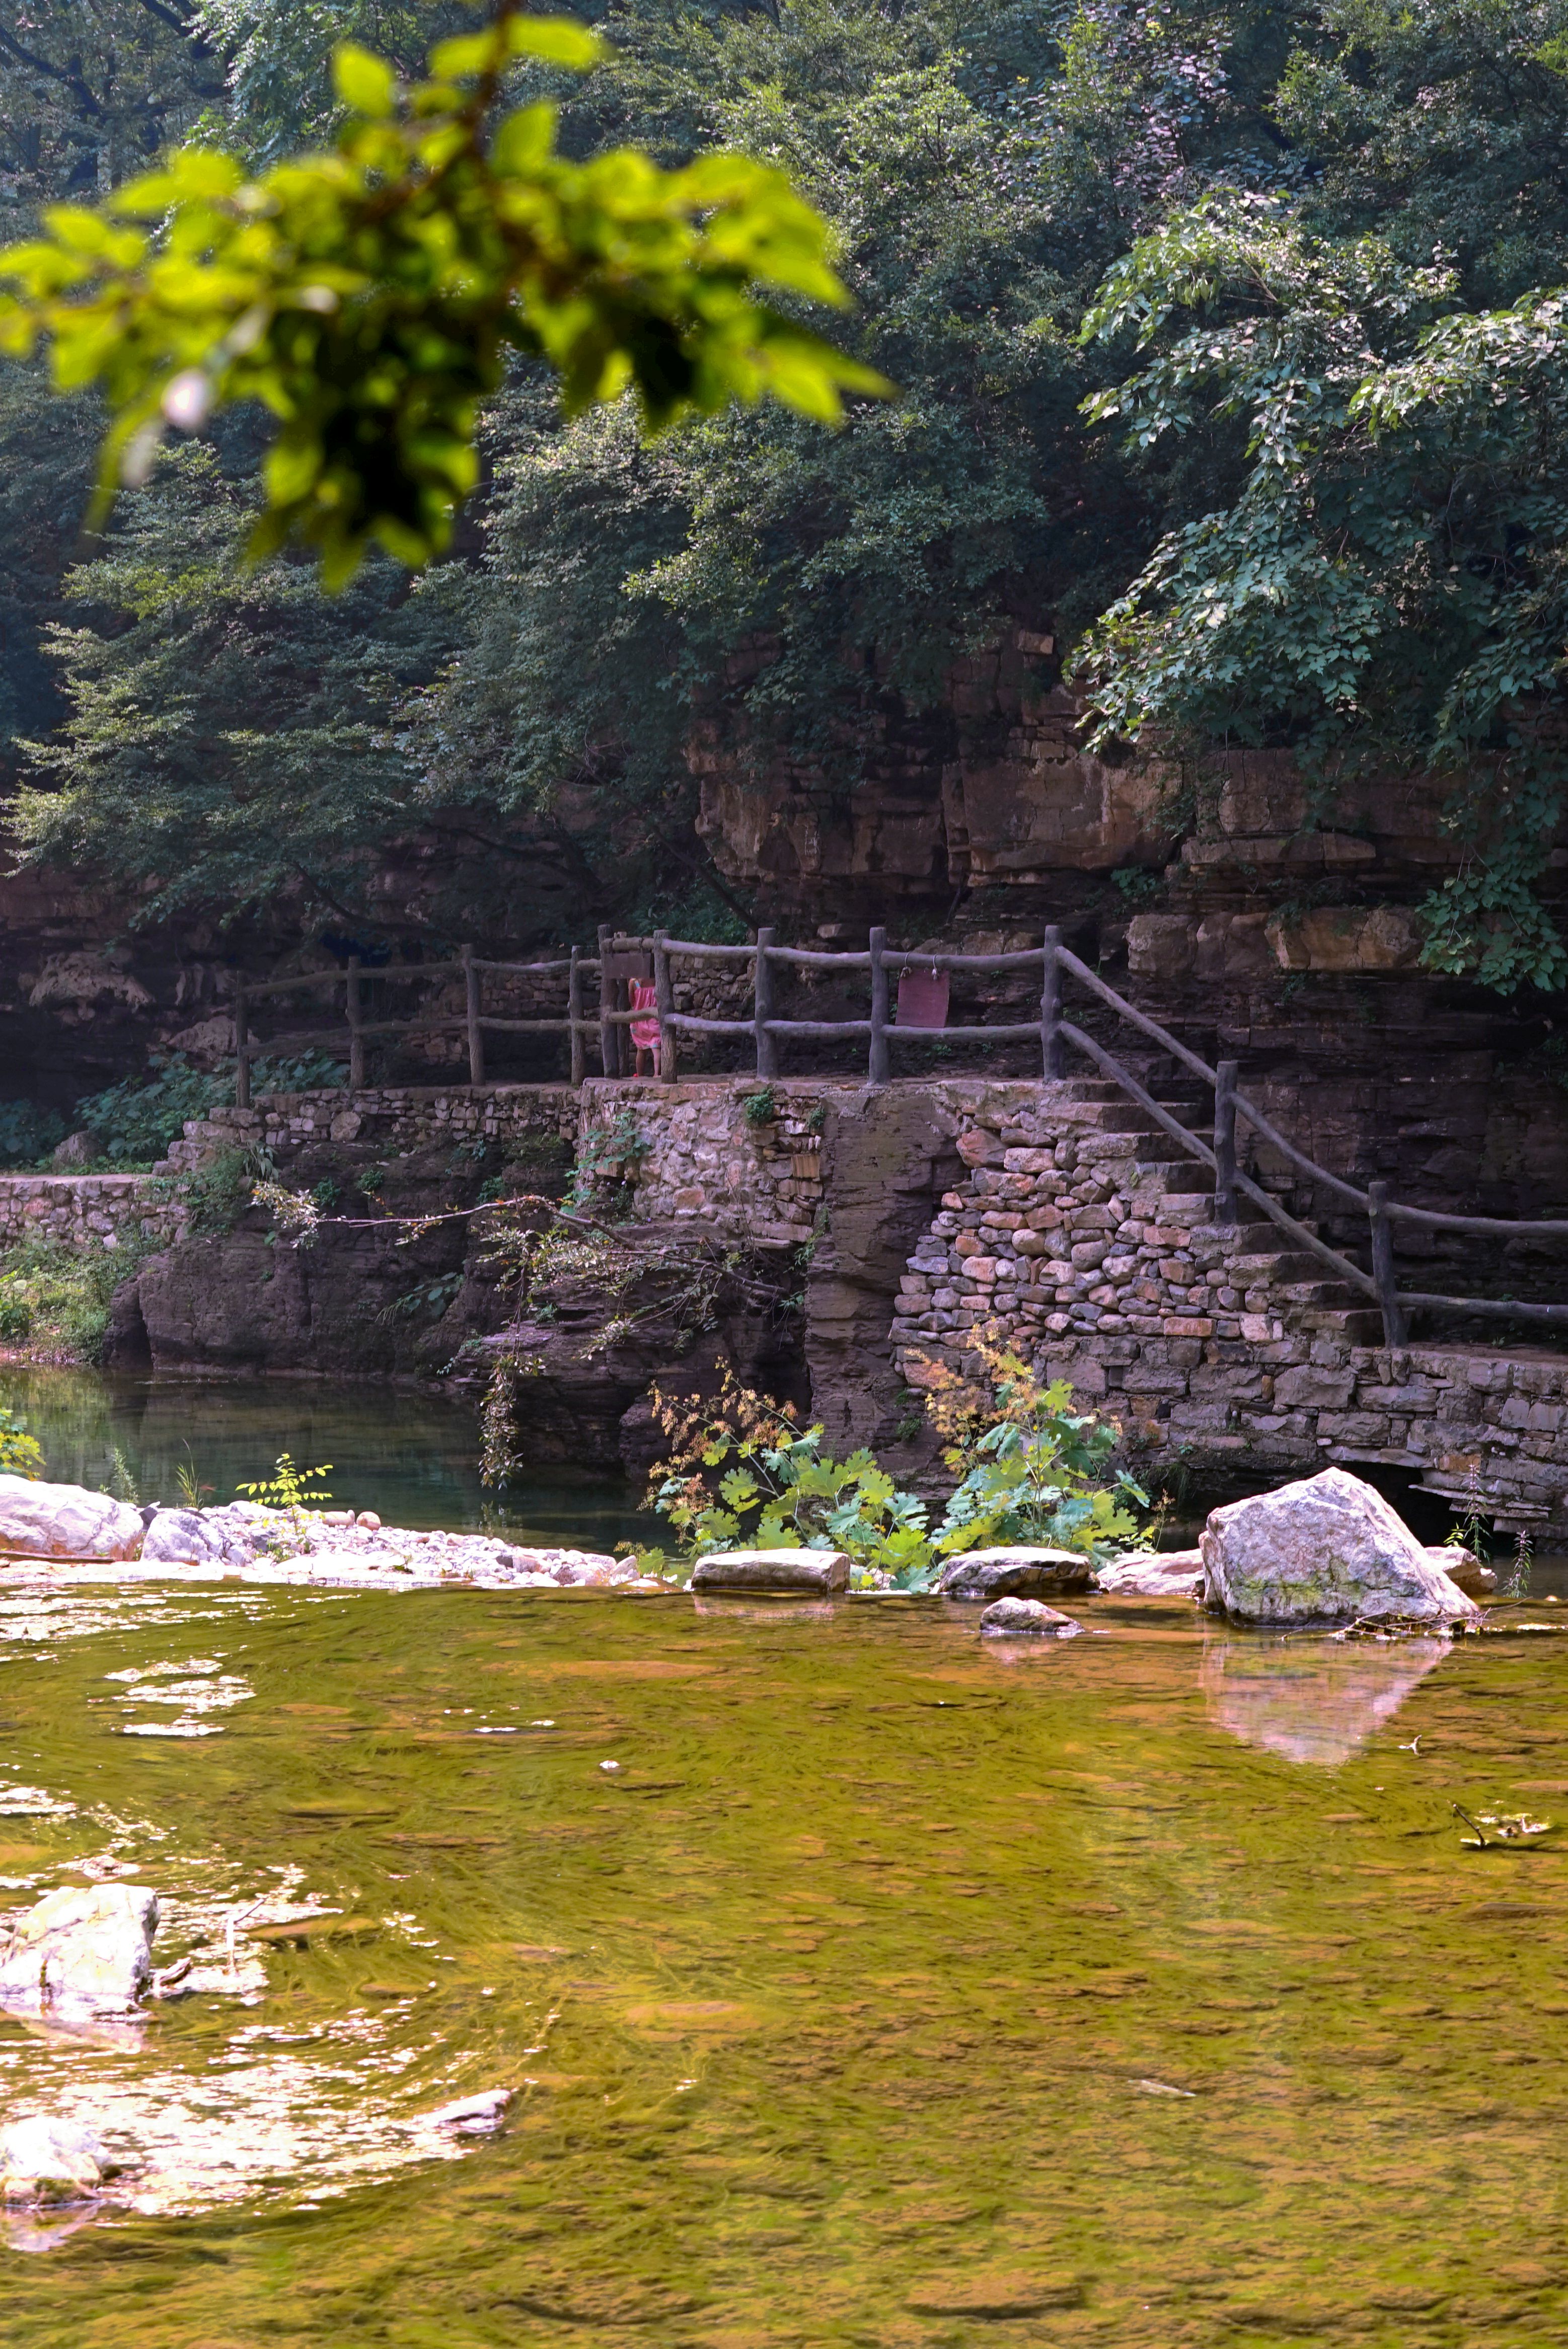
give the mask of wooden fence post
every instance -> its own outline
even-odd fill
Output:
[[[876,926],[869,930],[871,991],[868,1081],[876,1086],[888,1082],[890,1074],[890,1057],[888,1034],[888,990],[885,959],[886,929]]]
[[[1381,1180],[1368,1183],[1368,1206],[1371,1228],[1372,1269],[1384,1325],[1385,1343],[1391,1348],[1403,1347],[1407,1343],[1407,1325],[1398,1298],[1396,1281],[1391,1223],[1386,1211],[1387,1187]]]
[[[1061,973],[1058,957],[1061,941],[1060,927],[1052,925],[1044,931],[1041,1016],[1043,1077],[1049,1081],[1061,1079],[1064,1063],[1063,1042],[1060,1033],[1061,1002]]]
[[[608,926],[600,926],[597,932],[599,971],[599,1053],[603,1076],[607,1079],[620,1075],[618,1032],[607,1016],[614,1008],[613,985],[607,969],[610,960],[610,940],[613,934]]]
[[[352,1093],[365,1090],[365,1071],[364,1044],[361,1034],[362,1012],[360,989],[361,973],[360,957],[357,955],[349,957],[346,977],[346,1013],[349,1032],[349,1086]]]
[[[574,1090],[580,1088],[584,1081],[586,1057],[582,1031],[582,977],[580,964],[580,950],[575,944],[570,949],[567,991],[567,1009],[570,1057],[570,1081]]]
[[[1239,1065],[1234,1059],[1219,1061],[1215,1072],[1213,1143],[1216,1164],[1214,1221],[1220,1226],[1233,1226],[1237,1221],[1236,1186],[1235,1096]]]
[[[774,943],[776,932],[774,926],[761,926],[756,932],[753,999],[753,1020],[756,1075],[768,1078],[777,1073],[776,1040],[768,1031],[768,1023],[774,1016],[774,972],[768,951]]]
[[[661,931],[654,937],[654,964],[655,1006],[658,1016],[659,1033],[659,1074],[662,1081],[672,1084],[677,1080],[677,1031],[673,1024],[674,1004],[672,978],[670,963],[668,934]]]
[[[470,1081],[471,1086],[479,1087],[484,1083],[484,1064],[483,1034],[481,1025],[481,975],[475,967],[472,944],[465,944],[460,948],[465,989],[465,1008]]]
[[[246,1111],[251,1108],[250,1055],[248,1046],[248,1018],[246,985],[244,974],[236,974],[234,1015],[236,1060],[235,1092],[236,1107]]]

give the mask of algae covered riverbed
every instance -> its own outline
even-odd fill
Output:
[[[1568,1798],[1567,1656],[1555,1640],[1387,1646],[1241,1640],[1176,1611],[1095,1601],[1080,1611],[1106,1635],[1025,1649],[976,1639],[972,1612],[898,1601],[757,1605],[577,1594],[359,1597],[220,1588],[8,1599],[0,1619],[0,1870],[17,1906],[88,1866],[136,1874],[173,1904],[161,1960],[262,1896],[339,1913],[239,1947],[241,1987],[155,2008],[140,2044],[57,2040],[0,2023],[0,2096],[6,2111],[89,2108],[149,2149],[140,2202],[71,2230],[16,2219],[1,2255],[7,2349],[247,2349],[278,2342],[440,2348],[649,2339],[677,2349],[1037,2342],[1449,2344],[1563,2340],[1568,2321],[1560,2137],[1568,2108],[1563,1857],[1555,1847],[1466,1852],[1449,1806],[1560,1808]],[[417,2116],[499,2082],[520,2090],[502,2136],[473,2145],[434,2145]]]

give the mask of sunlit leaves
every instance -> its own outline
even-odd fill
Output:
[[[541,355],[557,374],[568,414],[631,389],[648,427],[768,396],[826,423],[838,420],[845,390],[879,394],[887,386],[762,296],[766,288],[821,305],[846,299],[826,258],[826,230],[778,172],[740,156],[711,156],[673,173],[625,149],[575,164],[556,152],[550,110],[535,104],[487,130],[505,63],[519,53],[584,67],[600,53],[596,38],[566,21],[504,14],[486,33],[438,46],[433,69],[454,78],[400,90],[391,67],[351,43],[336,52],[337,88],[350,116],[331,153],[293,160],[249,182],[227,159],[188,150],[120,190],[104,209],[57,208],[39,239],[0,254],[0,347],[20,354],[46,341],[61,386],[101,383],[115,418],[107,448],[112,474],[140,480],[166,424],[244,398],[260,399],[278,421],[253,552],[266,554],[295,536],[318,548],[328,580],[347,578],[371,538],[410,564],[425,562],[447,543],[453,510],[476,478],[472,442],[477,403],[498,387],[511,349]]]

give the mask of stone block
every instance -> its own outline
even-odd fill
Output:
[[[1274,1400],[1280,1406],[1343,1410],[1349,1402],[1355,1387],[1354,1375],[1347,1371],[1338,1373],[1316,1365],[1304,1365],[1280,1372],[1275,1381]]]
[[[833,1593],[847,1588],[850,1561],[846,1553],[805,1549],[743,1550],[713,1554],[697,1561],[690,1580],[693,1590],[739,1593],[800,1592]]]
[[[1162,1318],[1161,1330],[1165,1337],[1176,1340],[1201,1340],[1212,1336],[1214,1324],[1210,1317],[1188,1315],[1173,1315]]]

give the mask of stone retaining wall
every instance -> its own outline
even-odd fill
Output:
[[[0,1249],[9,1249],[28,1239],[59,1245],[79,1251],[119,1248],[132,1232],[169,1242],[182,1234],[186,1221],[183,1206],[147,1174],[0,1175]]]
[[[971,1172],[950,1193],[909,1261],[891,1335],[897,1357],[911,1386],[934,1384],[942,1366],[971,1378],[982,1369],[976,1334],[1015,1348],[1048,1377],[1069,1380],[1077,1396],[1120,1417],[1134,1465],[1230,1467],[1258,1485],[1334,1463],[1401,1468],[1431,1492],[1459,1500],[1476,1485],[1499,1525],[1568,1526],[1568,1358],[1530,1350],[1417,1345],[1394,1350],[1371,1341],[1376,1317],[1342,1301],[1282,1234],[1262,1240],[1256,1224],[1230,1233],[1215,1226],[1192,1164],[1153,1160],[1146,1137],[1114,1130],[1128,1113],[1073,1098],[1073,1086],[1036,1086],[1031,1104],[1003,1116],[979,1101],[956,1145]]]

